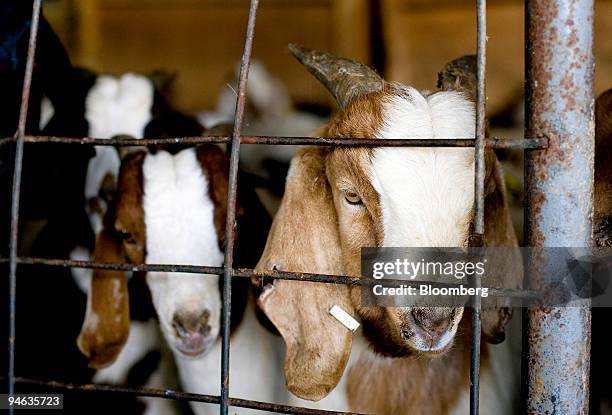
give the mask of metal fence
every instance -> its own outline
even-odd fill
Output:
[[[291,414],[350,414],[231,398],[229,386],[231,279],[257,276],[278,279],[354,285],[368,282],[356,277],[233,268],[233,250],[236,237],[236,204],[238,161],[241,144],[325,145],[395,147],[475,147],[475,213],[474,232],[470,238],[474,246],[482,242],[484,233],[484,147],[527,149],[526,157],[526,241],[529,246],[590,246],[593,185],[594,124],[593,105],[593,0],[528,0],[526,6],[526,36],[527,138],[514,140],[485,137],[486,73],[486,0],[477,0],[477,110],[475,138],[449,139],[416,139],[332,138],[245,136],[241,135],[246,101],[246,89],[259,0],[251,0],[245,41],[241,64],[233,134],[229,136],[128,140],[26,136],[25,130],[39,19],[42,0],[34,0],[27,61],[24,79],[18,128],[16,136],[0,139],[0,145],[16,143],[11,213],[10,256],[0,260],[0,264],[9,262],[9,336],[8,393],[14,393],[16,383],[33,384],[65,390],[93,391],[219,404],[221,415],[228,415],[228,406],[233,406]],[[35,143],[68,143],[78,145],[109,145],[114,146],[219,143],[231,143],[227,219],[224,267],[142,264],[115,264],[68,260],[19,257],[17,253],[19,210],[24,142]],[[223,276],[221,396],[203,395],[158,389],[60,383],[15,377],[16,266],[26,264],[134,271],[159,271],[214,274]],[[524,397],[526,413],[586,413],[588,409],[588,383],[590,332],[590,308],[550,309],[530,308],[523,317],[529,334],[524,337],[523,373],[527,374]],[[470,401],[470,414],[478,414],[481,325],[479,299],[473,302]],[[491,295],[530,296],[531,290],[491,290]]]

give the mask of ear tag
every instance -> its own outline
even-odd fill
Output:
[[[335,318],[348,329],[354,333],[361,324],[352,316],[343,309],[337,305],[333,305],[329,311],[329,314]]]

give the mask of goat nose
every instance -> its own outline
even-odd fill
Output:
[[[413,317],[416,323],[424,330],[432,334],[440,334],[446,331],[449,326],[451,321],[452,313],[435,311],[434,309],[418,309],[418,308],[411,311]]]
[[[210,310],[203,310],[200,314],[194,313],[186,313],[176,312],[173,318],[172,324],[178,336],[182,338],[187,338],[199,336],[205,337],[210,333],[211,329],[209,322],[210,314]]]

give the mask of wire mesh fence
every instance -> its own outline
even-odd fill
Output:
[[[265,277],[271,279],[279,279],[350,285],[366,284],[372,281],[355,277],[233,268],[234,245],[236,238],[236,198],[238,187],[238,164],[241,145],[260,145],[275,144],[292,145],[422,147],[475,147],[475,170],[474,233],[470,238],[471,244],[476,246],[482,243],[484,231],[484,213],[485,148],[511,148],[527,150],[539,150],[548,148],[548,139],[544,137],[533,137],[517,140],[486,137],[486,93],[485,89],[486,67],[486,0],[477,0],[477,69],[476,136],[457,139],[413,139],[409,138],[387,139],[368,138],[247,136],[242,134],[248,77],[255,32],[258,0],[251,0],[240,71],[233,131],[231,136],[183,137],[139,140],[32,136],[25,133],[28,104],[36,46],[38,23],[41,11],[41,0],[34,0],[26,69],[24,78],[18,129],[15,136],[1,139],[0,146],[15,143],[14,173],[11,212],[10,254],[0,262],[9,264],[10,301],[9,306],[9,360],[7,377],[10,395],[14,393],[16,383],[42,385],[63,390],[97,391],[109,393],[211,403],[218,404],[222,415],[227,415],[229,406],[233,406],[291,414],[329,414],[350,413],[318,410],[232,398],[229,386],[231,287],[232,278]],[[81,145],[128,146],[157,146],[173,144],[229,143],[229,183],[225,237],[224,265],[220,267],[195,266],[186,264],[134,264],[19,257],[18,250],[19,206],[24,145],[26,143],[57,143]],[[60,383],[21,378],[15,376],[15,330],[17,274],[17,265],[33,265],[137,271],[156,271],[211,274],[223,276],[221,326],[221,392],[219,396],[205,395],[158,389],[120,387],[104,385]],[[480,323],[480,305],[477,300],[473,303],[472,324],[470,386],[470,414],[477,414],[479,405]],[[490,294],[530,298],[536,295],[529,290],[491,289]]]

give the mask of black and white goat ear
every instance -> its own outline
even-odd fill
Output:
[[[283,337],[286,347],[284,370],[288,389],[297,396],[305,399],[317,401],[325,397],[335,388],[343,373],[351,351],[352,333],[349,329],[328,313],[335,305],[350,314],[354,314],[349,295],[349,287],[342,285],[280,280],[275,280],[273,284],[266,286],[259,298],[258,304]],[[325,175],[325,150],[318,148],[306,148],[299,151],[293,158],[287,179],[286,188],[279,210],[273,222],[266,246],[257,269],[333,274],[341,274],[341,256],[337,222],[331,191]]]
[[[116,271],[97,269],[93,272],[91,289],[88,295],[86,312],[81,331],[77,339],[77,344],[82,353],[89,358],[89,366],[93,368],[103,368],[113,363],[122,349],[129,335],[130,323],[128,285],[124,271]],[[120,237],[113,233],[103,230],[97,237],[93,256],[93,260],[97,262],[126,262]]]

